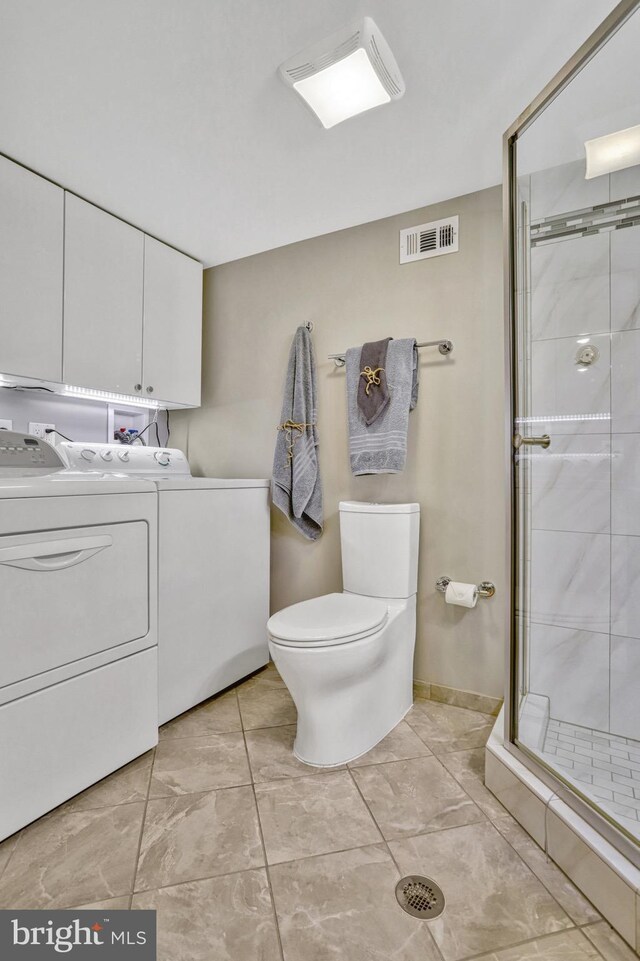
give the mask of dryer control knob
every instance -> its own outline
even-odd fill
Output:
[[[164,452],[155,452],[154,456],[157,462],[162,466],[168,466],[170,463],[170,455]]]
[[[101,458],[105,461],[110,461],[113,459],[113,455],[111,451],[108,450],[106,451],[101,452]]]
[[[130,458],[129,453],[128,451],[122,451],[118,453],[118,455],[119,459],[124,462],[128,462]]]
[[[81,458],[88,461],[92,461],[96,455],[96,451],[89,449],[83,449],[81,453]]]

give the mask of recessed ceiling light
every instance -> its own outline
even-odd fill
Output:
[[[372,19],[366,16],[362,21],[349,25],[326,39],[309,47],[280,65],[279,72],[286,84],[294,88],[327,129],[355,115],[402,97],[405,87],[399,68],[387,43]]]
[[[585,142],[586,158],[586,168],[585,179],[592,179],[599,176],[640,164],[640,124],[623,130],[590,140]]]

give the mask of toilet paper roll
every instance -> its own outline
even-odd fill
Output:
[[[461,606],[467,608],[474,608],[477,602],[477,590],[476,585],[450,581],[446,588],[445,597],[446,604]]]

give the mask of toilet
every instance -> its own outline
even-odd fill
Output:
[[[296,705],[299,716],[293,754],[308,765],[327,767],[343,764],[368,752],[394,728],[412,706],[413,662],[416,628],[416,604],[420,509],[418,504],[380,504],[342,501],[339,506],[343,583],[343,592],[325,595],[287,607],[268,619],[269,648],[272,658]]]

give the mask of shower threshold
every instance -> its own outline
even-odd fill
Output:
[[[545,852],[569,877],[635,951],[640,950],[640,925],[636,929],[636,910],[640,911],[640,870],[637,865],[637,845],[616,833],[610,826],[588,812],[580,813],[568,800],[571,785],[584,797],[591,788],[623,794],[628,802],[631,796],[619,791],[620,786],[632,791],[636,801],[634,781],[640,788],[640,761],[633,760],[632,753],[640,755],[638,742],[628,738],[605,736],[600,732],[550,718],[545,712],[546,698],[528,694],[518,707],[528,716],[521,734],[522,748],[504,741],[504,707],[498,716],[486,748],[486,785]],[[568,787],[564,790],[560,782],[553,788],[545,773],[547,767],[553,767]],[[634,815],[635,807],[630,815],[611,814],[619,823],[623,815],[636,832],[640,826]],[[603,787],[596,781],[579,780],[576,775],[606,780],[610,773],[612,787]],[[619,804],[617,800],[598,797],[597,804],[604,814],[607,804]],[[584,754],[579,762],[580,750],[610,756],[614,761]],[[537,773],[532,759],[536,757],[544,764]],[[562,743],[574,747],[564,757]],[[614,778],[627,777],[632,786]],[[624,753],[628,758],[612,755],[612,751]],[[626,773],[621,775],[615,768],[622,768]],[[560,768],[559,759],[567,766]],[[582,743],[572,743],[568,737]]]

